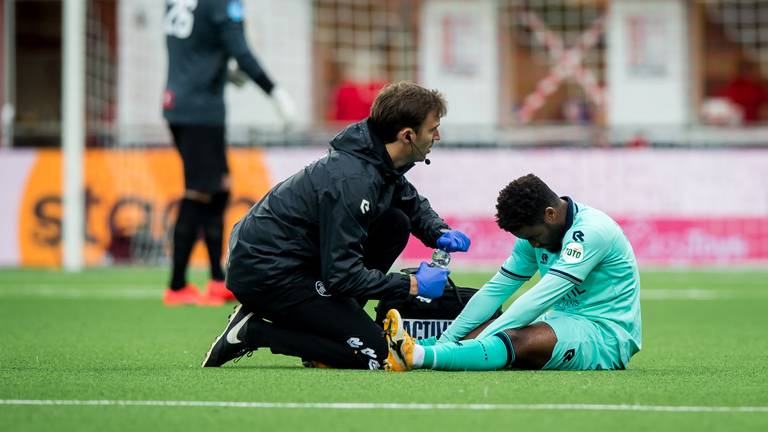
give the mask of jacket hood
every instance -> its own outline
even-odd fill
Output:
[[[385,178],[395,177],[399,177],[413,167],[415,163],[410,163],[396,170],[391,159],[386,149],[384,141],[373,133],[370,129],[367,119],[355,123],[350,125],[336,135],[330,142],[330,146],[335,150],[351,154],[372,164],[380,171]]]

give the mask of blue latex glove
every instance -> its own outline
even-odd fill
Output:
[[[427,262],[422,261],[417,272],[414,275],[417,281],[418,289],[418,295],[426,298],[433,299],[442,296],[446,285],[448,276],[450,272],[448,269],[440,267],[431,267]]]
[[[470,248],[471,241],[467,235],[458,230],[451,230],[442,234],[437,240],[437,247],[447,252],[465,252]]]

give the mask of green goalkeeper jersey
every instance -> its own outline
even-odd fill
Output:
[[[527,326],[548,311],[553,310],[579,315],[596,323],[615,335],[619,343],[622,357],[628,359],[641,348],[642,336],[639,294],[640,282],[636,260],[630,243],[617,223],[606,214],[565,197],[569,204],[565,231],[560,252],[553,253],[541,248],[535,248],[527,241],[517,240],[511,255],[492,279],[485,284],[471,300],[454,322],[441,336],[440,342],[457,341],[489,319],[492,313],[538,270],[541,275],[540,281],[510,305],[506,311],[480,334],[478,339],[503,330]]]

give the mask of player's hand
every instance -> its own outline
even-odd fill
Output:
[[[470,248],[471,241],[467,235],[458,230],[451,230],[442,234],[437,240],[437,247],[447,252],[465,252]]]
[[[227,71],[227,80],[234,85],[239,88],[243,87],[248,81],[248,76],[241,70],[237,66],[233,67],[229,67]]]
[[[415,275],[418,287],[418,294],[419,296],[431,299],[437,298],[442,296],[446,285],[448,276],[450,272],[448,269],[440,267],[431,267],[427,262],[422,261]]]
[[[285,128],[288,129],[292,128],[296,120],[296,108],[293,100],[291,97],[282,87],[275,86],[270,94],[272,98],[273,104],[278,114],[283,122]]]

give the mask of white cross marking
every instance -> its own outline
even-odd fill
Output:
[[[525,124],[530,122],[535,112],[542,107],[549,96],[556,91],[563,80],[572,76],[576,82],[580,84],[587,94],[601,110],[605,102],[604,93],[591,70],[585,69],[582,64],[584,54],[596,44],[604,30],[605,15],[598,17],[582,35],[580,41],[572,48],[565,50],[563,39],[552,32],[534,12],[524,13],[525,21],[534,33],[537,40],[546,47],[553,64],[549,74],[537,84],[536,90],[526,97],[518,115],[519,122]]]

